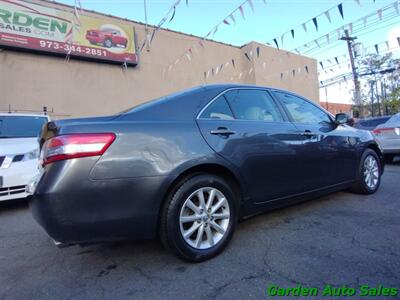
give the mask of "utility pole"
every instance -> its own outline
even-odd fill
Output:
[[[352,71],[355,90],[354,91],[354,101],[357,106],[360,107],[360,111],[362,108],[361,109],[360,89],[360,85],[359,78],[355,64],[354,59],[354,40],[358,38],[356,37],[350,37],[349,34],[348,29],[344,30],[345,36],[339,39],[347,42],[347,43],[350,60]],[[362,116],[362,111],[361,114]]]

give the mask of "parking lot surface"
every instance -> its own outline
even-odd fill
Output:
[[[185,263],[166,252],[158,241],[105,244],[82,247],[77,246],[61,249],[55,247],[45,233],[33,219],[25,203],[0,203],[0,299],[197,299],[267,299],[266,287],[273,284],[285,287],[294,287],[298,284],[308,287],[321,288],[325,285],[356,287],[365,283],[373,287],[380,285],[400,288],[400,161],[391,165],[387,165],[380,189],[375,195],[365,196],[341,192],[293,206],[264,214],[246,221],[239,225],[231,243],[221,255],[209,261],[198,264]]]

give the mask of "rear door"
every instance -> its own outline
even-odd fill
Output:
[[[297,129],[286,117],[282,110],[271,96],[267,90],[259,89],[238,89],[234,88],[227,91],[209,104],[200,115],[197,121],[202,134],[209,145],[220,155],[236,167],[241,173],[255,202],[262,202],[298,193],[303,187],[297,175],[298,162],[297,149],[299,145]]]
[[[356,144],[358,139],[353,130],[345,125],[336,125],[331,117],[319,107],[310,101],[293,94],[281,91],[275,91],[274,94],[285,110],[293,123],[299,131],[299,139],[303,141],[303,146],[298,149],[298,159],[302,161],[302,172],[307,180],[307,187],[314,189],[322,188],[344,182],[354,180],[357,168],[357,159]]]

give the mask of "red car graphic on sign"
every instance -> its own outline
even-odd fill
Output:
[[[109,48],[119,45],[125,47],[123,48],[127,48],[128,40],[119,30],[110,28],[105,28],[103,29],[92,29],[87,31],[86,34],[86,38],[90,43],[95,45],[102,44],[104,47]]]

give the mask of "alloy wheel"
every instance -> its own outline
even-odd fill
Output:
[[[211,248],[220,242],[227,232],[231,216],[230,211],[229,204],[223,193],[214,187],[203,187],[193,192],[185,201],[182,207],[179,218],[180,227],[180,231],[185,242],[194,248],[202,250]]]
[[[376,159],[373,155],[368,155],[364,161],[364,169],[363,174],[365,183],[369,189],[374,190],[376,187],[379,181],[379,168],[378,163]]]

